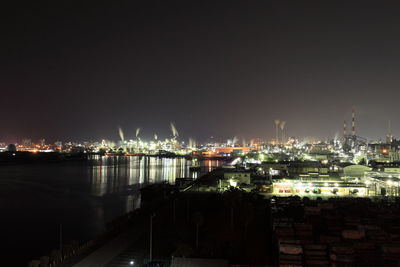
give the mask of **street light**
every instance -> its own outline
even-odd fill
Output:
[[[133,266],[134,265],[134,261],[132,259],[129,263],[130,266]]]

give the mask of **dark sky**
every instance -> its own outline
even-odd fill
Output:
[[[358,134],[368,138],[383,138],[387,133],[387,121],[391,119],[394,136],[400,134],[399,108],[400,89],[400,5],[389,1],[204,1],[81,1],[18,2],[3,8],[0,68],[1,66],[0,140],[18,141],[22,138],[57,140],[95,140],[103,138],[118,139],[117,126],[124,128],[126,137],[134,137],[135,127],[141,127],[143,136],[151,137],[155,133],[164,138],[170,134],[169,123],[174,120],[182,138],[194,137],[200,141],[212,136],[222,140],[236,136],[240,138],[274,138],[274,119],[286,120],[288,135],[302,137],[333,137],[341,134],[344,118],[350,122],[352,105],[356,106]]]

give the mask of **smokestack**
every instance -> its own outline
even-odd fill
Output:
[[[343,131],[343,137],[346,137],[347,133],[347,129],[346,120],[344,120]]]
[[[353,106],[352,113],[352,135],[354,136],[356,135],[355,126],[355,109]]]
[[[275,120],[276,130],[276,140],[275,138],[277,144],[278,142],[279,144],[279,130],[280,120]]]
[[[118,130],[121,141],[124,141],[124,133],[121,127],[118,127]]]
[[[393,138],[391,130],[391,120],[388,120],[388,135],[387,142],[390,143],[393,141]]]
[[[172,122],[171,121],[170,125],[173,136],[175,138],[179,136],[178,132],[174,123]]]
[[[137,139],[141,130],[141,128],[137,128],[136,131],[136,137]]]
[[[284,131],[286,123],[285,121],[282,121],[280,125],[281,130],[282,134],[282,142],[284,145],[285,139],[285,131]]]

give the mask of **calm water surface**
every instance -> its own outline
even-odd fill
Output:
[[[2,262],[8,266],[26,266],[29,260],[48,254],[52,248],[57,248],[59,243],[59,227],[62,223],[63,233],[63,239],[67,242],[71,240],[83,241],[91,239],[104,230],[105,223],[120,215],[130,211],[140,206],[140,195],[138,189],[146,184],[167,181],[173,184],[176,177],[190,177],[195,178],[221,165],[221,161],[211,160],[201,161],[202,169],[200,173],[188,171],[193,161],[179,158],[131,157],[107,157],[95,156],[87,162],[76,162],[45,164],[32,164],[8,166],[0,166],[0,233]]]

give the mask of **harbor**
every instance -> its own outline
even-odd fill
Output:
[[[0,167],[0,208],[6,214],[0,223],[1,228],[9,230],[3,232],[3,237],[11,243],[1,245],[7,266],[25,266],[30,260],[43,255],[50,255],[52,251],[60,247],[60,225],[62,225],[63,242],[67,244],[73,241],[82,244],[95,238],[105,231],[106,224],[118,217],[139,208],[141,204],[140,193],[140,188],[148,184],[154,183],[167,182],[173,183],[176,178],[183,177],[196,177],[223,164],[217,161],[207,161],[201,162],[202,168],[200,172],[194,173],[189,170],[191,162],[183,158],[109,157],[93,156],[83,161],[70,161],[54,163],[45,162],[32,164],[7,164]]]
[[[355,191],[356,185],[345,181],[350,177],[342,177],[330,182],[319,182],[315,180],[309,184],[286,178],[270,180],[268,176],[260,177],[259,168],[246,169],[236,160],[236,165],[226,162],[207,173],[194,178],[176,178],[174,183],[162,182],[142,187],[140,206],[110,222],[107,227],[107,231],[88,243],[66,250],[62,259],[53,256],[41,260],[47,260],[54,266],[124,266],[133,261],[139,266],[152,266],[145,264],[156,263],[166,267],[171,266],[182,258],[208,258],[218,257],[234,265],[255,262],[264,266],[272,266],[282,262],[301,264],[305,262],[316,262],[326,264],[345,261],[364,261],[353,256],[333,260],[329,258],[330,253],[335,254],[336,247],[332,247],[324,241],[324,232],[312,232],[313,227],[318,227],[307,221],[300,220],[298,216],[316,216],[327,209],[331,212],[340,213],[342,205],[353,205],[353,215],[358,214],[357,207],[364,205],[372,206],[379,205],[391,213],[398,207],[399,199],[396,195],[377,193],[377,189],[370,195],[365,191]],[[329,238],[336,241],[336,246],[348,246],[347,234],[355,232],[352,227],[341,226],[343,233],[330,233]],[[288,223],[295,229],[308,229],[308,235],[288,237],[281,233]],[[193,225],[197,221],[207,235],[201,235],[201,241],[193,238]],[[303,256],[302,251],[308,249],[320,249],[321,256],[317,258]],[[386,254],[375,253],[374,262],[391,262],[396,260],[386,260]],[[397,249],[395,240],[387,239],[385,245],[392,249]],[[351,238],[354,246],[365,241],[365,237]],[[370,240],[369,247],[379,250],[379,245]],[[153,244],[149,243],[153,235],[157,236],[157,241]],[[257,247],[256,251],[243,253],[243,249],[250,249]],[[364,214],[364,219],[370,219],[371,223],[380,224]],[[366,189],[370,187],[364,183],[357,188]],[[215,248],[206,242],[218,242]],[[229,251],[222,248],[229,243]],[[318,179],[318,175],[314,172],[312,176]],[[350,216],[346,214],[345,220],[350,220]],[[314,188],[307,192],[305,188]],[[286,209],[285,216],[281,211]],[[208,223],[203,226],[204,220]],[[306,176],[309,182],[310,176]]]

